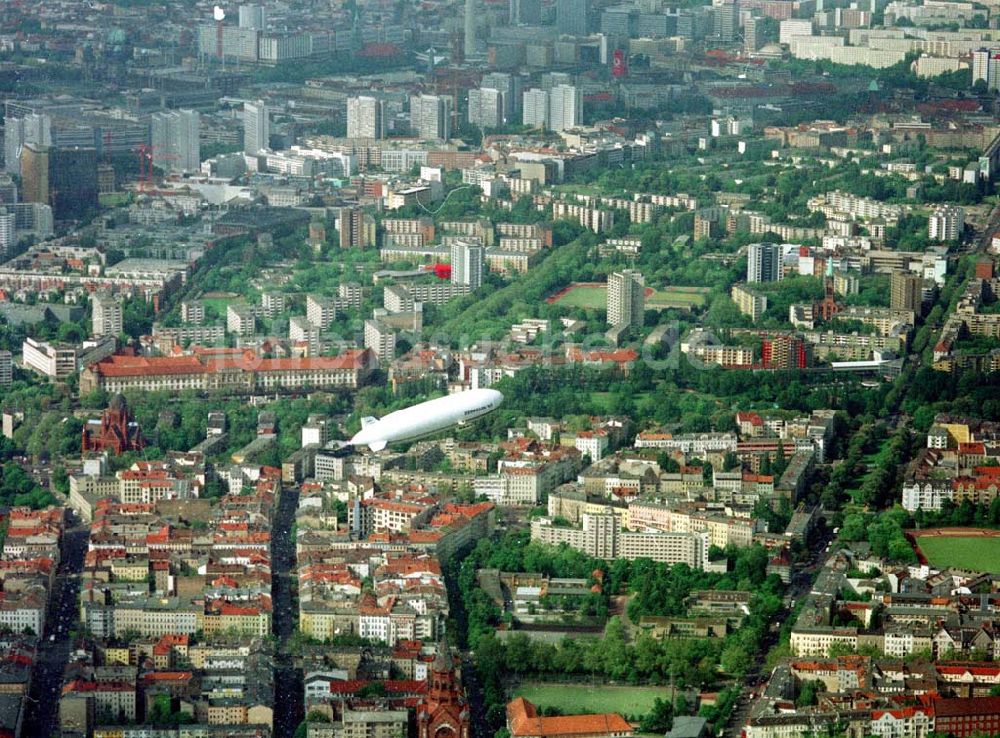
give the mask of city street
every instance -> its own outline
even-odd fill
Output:
[[[291,585],[295,567],[295,548],[290,536],[299,496],[297,490],[285,487],[280,494],[272,528],[271,546],[272,562],[272,631],[278,642],[274,663],[274,738],[291,738],[296,728],[304,717],[302,686],[301,678],[287,651],[287,641],[297,628],[297,608],[293,600]]]
[[[40,639],[38,656],[26,706],[23,734],[37,738],[58,734],[58,703],[64,669],[72,647],[70,631],[78,622],[79,575],[82,569],[89,535],[88,526],[78,525],[68,529],[64,535],[60,563],[50,596],[45,630]]]

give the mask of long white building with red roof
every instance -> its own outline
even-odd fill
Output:
[[[113,394],[129,390],[158,391],[220,391],[240,394],[261,391],[297,390],[304,388],[356,388],[364,384],[375,367],[374,355],[368,349],[347,351],[340,355],[308,358],[263,358],[251,351],[233,350],[197,351],[191,354],[161,357],[114,355],[87,367],[81,374],[80,389],[82,394],[101,389]]]

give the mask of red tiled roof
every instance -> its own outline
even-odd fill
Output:
[[[956,717],[986,715],[1000,714],[1000,697],[975,697],[971,698],[944,698],[934,701],[934,709],[936,717]]]
[[[614,733],[632,733],[632,726],[618,713],[610,713],[549,717],[539,717],[534,705],[523,698],[517,698],[507,705],[507,714],[511,735],[515,737],[522,736],[573,736],[608,735]]]

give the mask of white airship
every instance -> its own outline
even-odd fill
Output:
[[[413,441],[430,435],[455,425],[470,422],[491,412],[499,407],[504,399],[501,392],[490,389],[477,389],[458,393],[424,402],[402,410],[395,411],[379,419],[372,417],[362,418],[362,429],[349,440],[348,446],[366,446],[373,451],[380,451],[391,443]]]

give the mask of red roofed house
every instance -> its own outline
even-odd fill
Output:
[[[540,717],[534,705],[523,698],[518,698],[507,704],[507,726],[513,738],[621,738],[633,735],[632,726],[620,714],[612,713],[549,717]]]
[[[972,698],[954,698],[938,699],[933,702],[935,721],[934,729],[936,733],[953,735],[958,738],[981,734],[990,735],[1000,732],[1000,697],[974,697]]]

